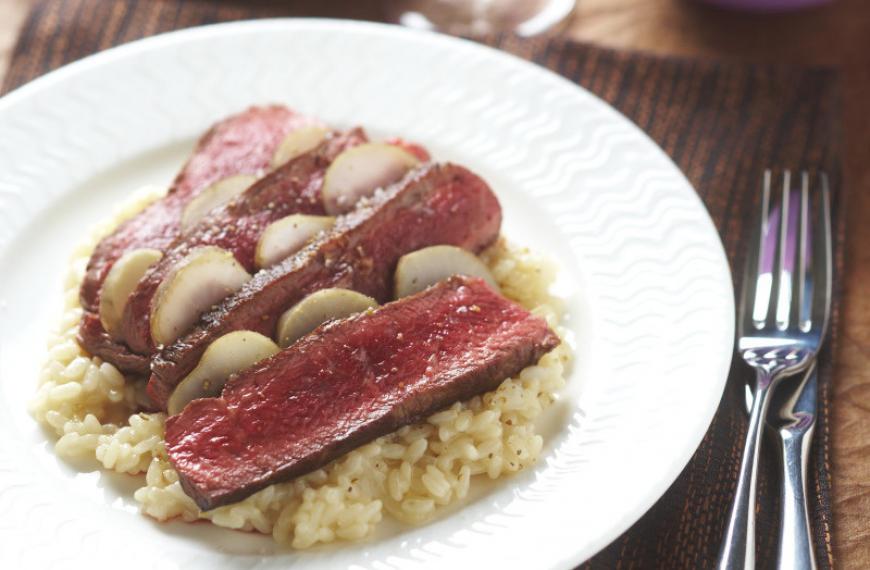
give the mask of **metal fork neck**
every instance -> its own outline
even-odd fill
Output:
[[[809,362],[811,353],[802,349],[791,348],[764,351],[748,350],[743,353],[744,360],[757,371],[757,388],[767,388],[779,378],[784,375],[794,373],[804,369]]]
[[[717,570],[751,570],[755,568],[755,497],[756,493],[758,457],[761,442],[763,421],[769,407],[770,388],[778,376],[760,368],[756,370],[758,378],[753,401],[735,497],[731,507],[725,535],[719,555],[717,566]],[[762,382],[762,377],[768,378]]]

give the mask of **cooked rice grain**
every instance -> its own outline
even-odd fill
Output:
[[[467,497],[473,476],[501,477],[535,464],[544,443],[534,424],[564,383],[564,372],[572,354],[565,343],[493,391],[434,414],[424,423],[408,426],[353,451],[318,470],[289,482],[273,485],[240,502],[203,513],[183,491],[168,460],[163,440],[164,414],[134,413],[142,384],[126,380],[113,366],[85,353],[74,340],[81,315],[77,294],[89,256],[99,238],[158,196],[153,191],[136,199],[74,251],[65,285],[65,311],[58,329],[49,339],[47,360],[42,370],[38,392],[30,407],[32,415],[59,435],[55,448],[58,455],[93,457],[106,469],[129,474],[144,473],[144,484],[134,495],[144,513],[160,521],[178,518],[188,521],[208,519],[217,526],[272,534],[275,539],[300,549],[337,540],[359,540],[370,534],[386,513],[412,525],[431,519],[443,507]],[[556,267],[526,249],[513,247],[501,240],[482,255],[506,295],[547,320],[560,334],[561,305],[548,293]]]

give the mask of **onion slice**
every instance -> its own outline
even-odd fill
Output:
[[[420,161],[411,153],[395,145],[384,143],[366,143],[346,150],[337,156],[325,173],[322,191],[325,209],[331,215],[343,214],[352,209],[361,198],[372,195],[378,189],[398,181],[410,170],[418,165]]]
[[[222,336],[213,342],[204,352],[197,366],[176,387],[168,401],[167,411],[171,416],[181,412],[188,403],[195,399],[219,396],[228,378],[233,374],[249,368],[256,363],[273,355],[279,351],[279,347],[268,337],[253,331],[242,330],[232,332]]]
[[[487,267],[479,258],[470,252],[459,247],[444,245],[439,245],[421,249],[405,255],[400,258],[394,276],[394,295],[396,299],[417,293],[436,283],[453,275],[463,275],[482,278],[495,290],[499,290],[497,283]]]
[[[272,158],[271,165],[273,169],[278,167],[314,149],[325,140],[330,130],[322,126],[312,125],[297,129],[289,133],[279,145]]]
[[[257,177],[249,174],[239,174],[219,180],[200,192],[197,196],[188,203],[182,214],[181,227],[182,231],[186,231],[194,226],[213,210],[228,203],[243,192],[257,181]]]
[[[107,275],[100,292],[99,316],[103,327],[114,339],[118,340],[118,326],[120,322],[129,297],[149,268],[160,260],[163,254],[160,250],[143,248],[129,251],[122,255],[113,265]]]
[[[194,250],[174,266],[158,287],[152,306],[150,324],[153,341],[159,346],[171,343],[188,330],[206,310],[240,288],[251,277],[230,252],[214,246],[205,246]]]
[[[332,319],[344,318],[378,306],[377,302],[372,298],[352,290],[337,288],[330,288],[320,290],[307,296],[284,313],[278,321],[276,338],[282,349],[287,347],[325,322]]]
[[[300,249],[318,233],[329,229],[335,224],[335,218],[330,216],[318,216],[298,214],[293,214],[280,219],[272,223],[264,230],[258,242],[255,253],[255,262],[258,268],[265,268],[276,264]]]

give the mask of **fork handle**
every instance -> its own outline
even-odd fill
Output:
[[[805,430],[796,432],[783,429],[779,430],[783,462],[782,511],[777,568],[781,570],[816,570],[816,563],[810,533],[810,528],[806,497],[806,477],[809,449],[812,439],[813,427],[811,423]]]
[[[717,561],[717,570],[751,570],[755,568],[755,511],[758,462],[765,418],[767,414],[772,383],[776,377],[764,368],[756,368],[757,378],[741,464],[735,496],[731,506],[726,530]]]

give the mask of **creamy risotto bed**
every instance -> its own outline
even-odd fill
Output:
[[[56,452],[62,457],[93,457],[106,469],[144,478],[135,496],[145,514],[162,521],[180,517],[187,522],[205,518],[218,526],[270,534],[277,540],[301,549],[320,543],[366,538],[386,514],[408,524],[426,522],[446,506],[466,498],[473,477],[501,478],[535,464],[544,443],[534,424],[563,385],[572,353],[565,342],[495,390],[432,415],[425,422],[409,426],[359,448],[308,475],[264,489],[238,503],[203,512],[184,492],[167,458],[163,440],[165,413],[135,413],[144,390],[144,379],[125,378],[114,366],[84,352],[75,340],[81,312],[77,296],[86,265],[97,240],[161,195],[152,189],[139,195],[74,250],[64,287],[65,303],[63,318],[48,342],[48,357],[41,373],[39,390],[30,408],[34,418],[57,433]],[[539,255],[500,240],[482,255],[502,289],[504,295],[544,318],[562,336],[560,303],[549,292],[556,268]]]

